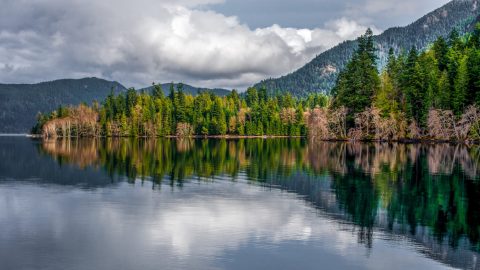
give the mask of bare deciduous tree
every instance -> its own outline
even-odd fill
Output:
[[[422,136],[422,132],[417,123],[415,120],[412,120],[409,126],[408,127],[408,132],[407,136],[411,139],[420,139]]]
[[[465,112],[457,123],[457,132],[461,138],[461,139],[466,140],[469,138],[480,139],[480,110],[476,105],[472,105],[467,108]]]
[[[330,133],[333,138],[342,139],[348,138],[347,137],[346,118],[348,109],[344,107],[337,108],[339,109],[329,111],[328,117],[329,121],[329,127]]]
[[[328,111],[324,108],[318,108],[318,107],[314,109],[305,113],[305,121],[308,127],[308,135],[310,138],[327,139],[331,139],[329,127]]]
[[[98,119],[98,113],[94,110],[84,105],[80,105],[76,107],[69,107],[67,110],[67,116],[61,118],[57,118],[49,121],[45,123],[42,129],[42,135],[45,137],[57,137],[60,135],[64,137],[73,137],[92,136],[94,137],[99,136]]]
[[[428,115],[428,121],[427,125],[428,129],[428,135],[433,139],[448,140],[455,136],[455,126],[454,115],[451,110],[447,110],[431,109]]]
[[[185,123],[181,122],[183,123],[178,123],[176,129],[176,136],[179,137],[190,137],[193,135],[194,131],[192,126],[188,123]]]

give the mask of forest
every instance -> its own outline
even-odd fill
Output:
[[[442,7],[427,14],[416,21],[406,26],[389,28],[379,35],[374,36],[374,40],[376,44],[379,67],[384,68],[387,61],[389,49],[392,48],[397,55],[403,50],[408,50],[414,45],[418,50],[423,51],[439,37],[447,38],[452,29],[457,29],[458,32],[462,34],[470,32],[474,29],[476,22],[480,21],[480,9],[476,8],[475,2],[472,0],[468,1],[451,1]],[[335,85],[335,80],[339,72],[344,69],[346,65],[349,61],[358,45],[357,41],[345,41],[326,51],[319,54],[311,61],[301,68],[291,73],[279,78],[269,78],[254,85],[258,88],[265,86],[269,93],[289,92],[297,96],[305,96],[311,93],[320,92],[328,94]]]
[[[346,108],[346,125],[348,129],[347,138],[359,140],[377,139],[382,140],[417,139],[452,140],[461,141],[480,138],[480,23],[473,32],[460,36],[456,30],[452,31],[447,40],[440,36],[426,51],[418,52],[414,46],[409,52],[401,53],[397,58],[391,49],[385,70],[379,73],[377,69],[375,47],[371,30],[358,39],[358,49],[344,70],[339,74],[336,85],[332,91],[332,108]],[[320,135],[325,137],[332,136],[325,132]]]
[[[316,107],[327,107],[328,97],[321,94],[313,94],[304,99],[297,99],[288,94],[269,98],[265,89],[250,88],[242,95],[235,91],[226,96],[221,97],[209,92],[203,92],[195,96],[184,94],[182,83],[175,86],[171,84],[168,96],[164,95],[161,85],[154,85],[151,92],[139,92],[134,89],[129,89],[125,94],[109,95],[102,104],[95,102],[91,107],[84,104],[74,107],[61,107],[47,115],[39,114],[37,124],[33,129],[33,133],[42,134],[47,137],[96,137],[100,136],[127,137],[150,137],[173,136],[183,137],[198,136],[221,136],[225,135],[248,136],[305,136],[307,132],[304,120],[305,110],[310,110]]]
[[[204,91],[196,96],[185,94],[182,84],[172,85],[165,95],[161,85],[154,85],[149,92],[132,89],[118,95],[110,94],[101,104],[94,102],[90,107],[85,104],[75,107],[61,107],[51,113],[39,115],[37,124],[32,131],[47,137],[151,137],[174,136],[180,137],[203,136],[307,136],[321,140],[373,140],[390,141],[415,140],[472,141],[480,139],[480,23],[473,32],[461,35],[454,29],[447,39],[440,37],[426,50],[420,52],[413,46],[409,51],[396,54],[391,48],[386,66],[382,71],[378,70],[378,56],[373,34],[370,29],[357,40],[357,48],[351,59],[339,75],[330,96],[317,93],[304,97],[294,97],[288,93],[269,95],[265,87],[249,88],[244,94],[233,91],[227,96],[221,97]]]

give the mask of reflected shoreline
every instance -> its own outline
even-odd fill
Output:
[[[130,182],[141,180],[151,181],[153,186],[163,183],[178,187],[194,179],[204,181],[220,176],[234,181],[240,177],[252,182],[294,193],[339,223],[349,222],[357,235],[358,242],[370,248],[373,243],[373,234],[377,229],[394,237],[406,237],[422,247],[417,250],[429,257],[452,266],[466,268],[479,268],[474,261],[480,250],[480,180],[480,148],[476,146],[445,144],[352,143],[340,142],[314,142],[303,139],[233,139],[229,140],[121,139],[74,139],[65,140],[35,141],[40,154],[56,161],[59,165],[68,164],[82,169],[97,168],[111,177],[125,177]]]
[[[104,148],[108,151],[113,153],[121,149],[128,151],[158,152],[159,148],[174,147],[180,153],[193,151],[198,155],[198,147],[214,146],[228,147],[229,155],[242,155],[242,160],[247,160],[244,145],[273,145],[289,151],[294,150],[296,152],[285,155],[295,155],[289,159],[294,159],[295,163],[306,165],[316,173],[320,173],[326,170],[337,173],[346,173],[345,154],[348,153],[354,156],[357,167],[365,173],[374,175],[381,170],[380,166],[387,164],[393,168],[400,163],[415,163],[420,155],[426,155],[428,160],[428,169],[431,174],[451,174],[458,164],[470,179],[476,179],[480,174],[480,146],[444,143],[412,143],[372,142],[368,143],[360,142],[318,141],[295,138],[271,138],[267,140],[253,137],[249,139],[234,138],[222,139],[178,139],[174,138],[162,139],[105,138],[91,139],[87,138],[46,140],[41,140],[41,151],[59,158],[63,157],[68,162],[83,168],[83,167],[96,164],[100,156],[99,148]],[[280,165],[289,165],[281,154]],[[285,142],[294,142],[296,150],[287,146],[291,144]],[[240,148],[234,148],[238,144]],[[159,143],[163,147],[158,147]]]

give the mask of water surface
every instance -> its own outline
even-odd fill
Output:
[[[327,143],[293,139],[257,140],[75,140],[41,141],[15,137],[0,137],[0,264],[2,269],[386,269],[480,269],[477,259],[480,249],[480,148],[442,144],[426,145]]]

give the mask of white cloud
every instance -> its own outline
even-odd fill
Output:
[[[348,20],[347,18],[341,18],[341,19],[333,21],[327,24],[333,29],[337,29],[335,33],[341,38],[346,39],[356,36],[359,36],[365,32],[365,26],[361,25],[357,22],[352,20]],[[381,32],[380,30],[373,26],[372,27],[372,31],[377,34]]]
[[[209,87],[245,87],[262,79],[287,73],[303,65],[317,54],[346,39],[352,39],[364,32],[366,27],[352,20],[342,19],[326,24],[324,28],[308,29],[284,28],[278,25],[253,30],[234,17],[207,10],[204,5],[222,3],[222,0],[170,0],[164,1],[142,0],[137,1],[51,0],[21,1],[0,0],[0,26],[0,82],[30,82],[68,77],[96,76],[119,81],[129,86],[145,86],[154,81],[166,82],[174,80]]]
[[[135,269],[139,266],[143,269],[197,269],[236,268],[231,263],[240,268],[259,268],[259,262],[269,256],[277,260],[275,266],[288,268],[298,260],[303,260],[304,268],[314,268],[320,265],[328,269],[382,269],[394,265],[393,269],[442,269],[447,267],[423,255],[425,248],[402,237],[393,237],[374,230],[372,248],[359,245],[357,232],[360,228],[339,218],[337,214],[314,208],[294,194],[242,182],[234,183],[227,179],[207,184],[186,183],[183,189],[173,189],[165,185],[159,190],[152,190],[149,184],[135,186],[125,183],[101,189],[84,191],[69,187],[41,186],[27,184],[5,185],[0,188],[0,250],[9,250],[0,254],[0,259],[13,269],[34,265],[39,268],[51,266],[54,261],[58,269],[67,268],[79,260],[83,269]],[[249,251],[257,254],[246,261],[240,261]],[[322,193],[335,205],[335,194]]]

